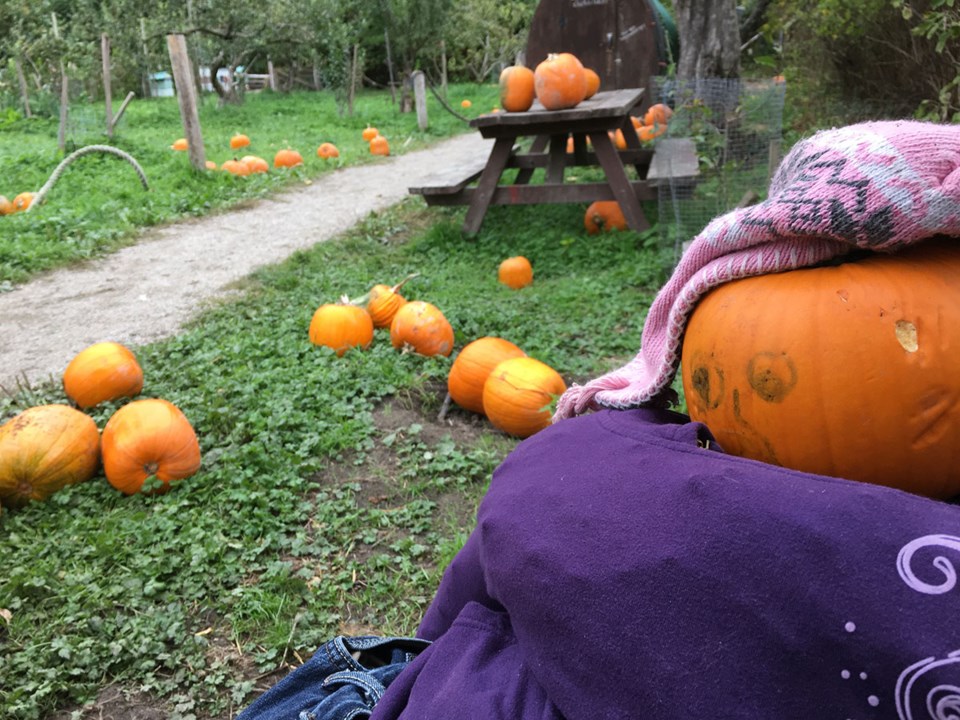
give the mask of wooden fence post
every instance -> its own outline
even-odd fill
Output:
[[[196,170],[205,171],[205,151],[202,137],[198,111],[198,93],[195,87],[194,78],[188,53],[185,36],[181,34],[172,34],[167,36],[168,51],[170,56],[178,102],[185,135],[188,142],[188,151],[191,164]]]
[[[425,74],[421,71],[417,70],[412,75],[415,99],[415,103],[418,125],[421,130],[425,130],[428,126],[426,90]]]
[[[61,81],[60,88],[60,105],[58,135],[58,147],[61,152],[65,152],[66,146],[66,130],[68,122],[69,102],[69,82],[66,70],[65,64],[61,58],[59,65]],[[51,13],[53,32],[55,38],[59,40],[60,36],[56,13]]]
[[[277,88],[277,84],[275,71],[274,66],[272,60],[268,59],[267,63],[269,80],[268,78],[269,85],[270,91],[276,92]]]
[[[101,48],[105,105],[106,131],[107,137],[113,139],[114,119],[112,108],[112,98],[111,69],[110,65],[111,49],[109,36],[105,33],[101,33]]]
[[[32,114],[29,99],[28,89],[21,62],[17,57],[14,62],[19,84],[26,118],[32,118]]]

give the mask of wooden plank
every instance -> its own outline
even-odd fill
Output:
[[[469,205],[464,224],[464,233],[469,236],[475,235],[479,230],[491,199],[513,148],[512,139],[502,138],[496,141],[483,171],[478,185]]]
[[[605,133],[593,133],[590,137],[613,194],[613,198],[618,202],[626,220],[631,229],[640,232],[647,230],[650,226],[641,208],[612,141]]]
[[[188,150],[191,166],[200,171],[205,171],[205,152],[198,112],[198,96],[194,83],[194,78],[188,54],[185,36],[181,34],[172,34],[167,36],[168,51],[170,56],[180,113],[188,145]]]
[[[527,155],[542,155],[543,151],[547,146],[549,139],[549,135],[537,135],[533,141]],[[515,184],[527,184],[533,176],[534,165],[527,167],[517,165],[522,168],[518,173],[515,180]],[[511,159],[512,162],[517,156]]]
[[[567,155],[566,150],[567,134],[551,136],[547,166],[546,181],[549,184],[562,184],[566,165]]]
[[[694,141],[688,138],[663,138],[656,144],[654,154],[646,176],[648,180],[654,181],[672,178],[693,178],[699,176],[699,162]]]
[[[549,160],[549,155],[545,153],[532,154],[527,153],[513,156],[508,160],[508,167],[515,167],[532,170],[538,168],[547,167]],[[624,164],[632,164],[644,167],[649,166],[654,153],[653,149],[645,148],[637,150],[621,150],[617,153]],[[600,162],[595,153],[584,149],[582,160],[578,160],[576,154],[565,153],[565,167],[578,166],[599,166]]]
[[[108,138],[112,138],[114,129],[114,117],[112,107],[111,55],[111,45],[109,35],[101,33],[101,49],[103,80],[105,104],[105,114],[106,134]]]
[[[414,186],[408,187],[408,192],[412,194],[428,195],[447,194],[458,192],[471,182],[479,178],[486,164],[486,158],[479,158],[471,164],[465,167],[452,168],[431,177],[427,185]]]
[[[609,184],[601,182],[595,183],[575,183],[496,186],[487,205],[567,204],[576,203],[588,203],[598,200],[617,200]],[[476,188],[468,187],[455,194],[423,196],[429,206],[457,206],[470,204],[477,192]],[[630,188],[638,201],[651,201],[657,199],[657,192],[644,181],[637,180],[629,183]]]
[[[544,123],[555,128],[583,121],[594,122],[601,120],[615,120],[614,126],[618,126],[622,120],[642,99],[644,92],[642,88],[627,89],[599,92],[593,97],[580,103],[572,109],[547,111],[537,100],[526,112],[502,112],[485,114],[471,120],[470,125],[477,128],[484,134],[497,128],[514,128],[515,134],[518,128],[522,128],[524,134],[538,134],[528,131],[529,127]]]

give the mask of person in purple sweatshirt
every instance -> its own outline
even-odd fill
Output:
[[[809,474],[723,453],[707,427],[667,408],[684,326],[697,299],[713,286],[738,277],[816,264],[858,246],[892,253],[936,234],[960,237],[960,126],[891,121],[821,132],[795,146],[774,178],[766,202],[718,218],[699,235],[646,316],[641,353],[624,367],[570,390],[560,399],[554,425],[519,444],[495,472],[469,541],[451,563],[414,638],[336,638],[247,709],[240,720],[447,719],[569,720],[715,718],[861,720],[960,719],[960,506],[865,482]],[[857,214],[877,220],[865,232]]]

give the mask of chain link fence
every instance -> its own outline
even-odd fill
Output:
[[[765,197],[770,178],[780,161],[785,82],[780,78],[763,81],[711,78],[685,81],[660,76],[654,82],[655,102],[664,103],[674,110],[663,137],[686,138],[694,142],[699,162],[699,177],[693,182],[687,179],[664,181],[659,185],[658,200],[662,242],[674,248],[674,261],[678,260],[685,246],[714,218],[736,207],[749,204]]]

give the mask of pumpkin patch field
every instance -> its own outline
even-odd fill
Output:
[[[78,158],[63,171],[40,205],[27,212],[0,213],[0,292],[41,272],[100,255],[132,242],[138,229],[178,219],[222,210],[292,184],[305,183],[338,167],[382,162],[362,136],[365,128],[376,125],[394,155],[424,147],[429,141],[471,130],[467,124],[444,110],[435,97],[428,98],[429,128],[419,130],[415,113],[400,113],[386,90],[366,90],[357,95],[353,116],[339,113],[332,92],[261,93],[248,95],[242,105],[218,107],[214,98],[202,98],[200,118],[208,171],[194,171],[190,165],[176,98],[136,99],[128,107],[111,141],[102,132],[103,104],[75,107],[75,131],[68,135],[66,153],[86,146],[106,143],[130,155],[142,167],[150,189],[145,191],[132,165],[111,154],[95,153]],[[37,194],[65,156],[57,148],[58,119],[54,117],[19,118],[15,113],[0,118],[0,195],[13,206],[23,193]],[[495,84],[450,84],[451,97],[467,95],[481,99],[484,107],[495,102],[500,92]],[[245,157],[262,160],[248,173]],[[288,149],[301,156],[301,163],[289,163]],[[480,113],[472,109],[464,113],[470,118]]]
[[[462,239],[463,209],[427,208],[413,197],[390,210],[368,217],[346,233],[248,277],[231,300],[207,309],[175,338],[130,348],[142,373],[142,389],[80,408],[112,445],[119,430],[104,431],[121,410],[154,399],[171,402],[190,423],[200,447],[200,469],[155,493],[115,488],[98,467],[93,476],[0,515],[0,718],[16,720],[96,716],[106,706],[173,720],[227,720],[334,634],[412,634],[445,568],[473,527],[476,508],[494,469],[518,441],[511,423],[549,412],[551,394],[623,363],[636,353],[644,313],[669,270],[655,235],[627,231],[586,235],[581,206],[496,208],[474,242]],[[482,371],[500,385],[462,405],[447,399],[451,368],[465,346],[483,337],[502,338],[499,361]],[[342,297],[378,314],[373,329],[326,346],[311,334],[311,321],[322,306],[336,306]],[[73,403],[60,383],[0,391],[0,425],[33,406]],[[542,398],[511,413],[511,377],[547,378]],[[532,281],[515,289],[497,277],[502,261],[523,256],[532,264]],[[235,186],[261,178],[217,176],[228,192],[203,195],[211,205],[236,201]],[[178,174],[171,138],[156,138],[157,165]],[[335,141],[342,160],[357,151],[366,122]],[[249,152],[273,159],[256,143],[259,130],[248,123],[222,133],[225,148],[236,130],[250,136]],[[441,342],[421,346],[399,338],[414,338],[427,317]],[[49,199],[47,223],[71,206],[59,186]],[[486,352],[466,369],[475,384],[479,366],[495,356]],[[306,166],[321,162],[314,147],[301,155]],[[127,226],[115,226],[113,242],[121,242]],[[506,408],[505,431],[492,424]],[[490,105],[473,91],[474,107]],[[371,120],[383,134],[386,117]],[[193,212],[187,191],[182,212]],[[113,157],[90,163],[105,169]],[[131,182],[126,197],[142,192]],[[243,192],[265,192],[251,183]]]

